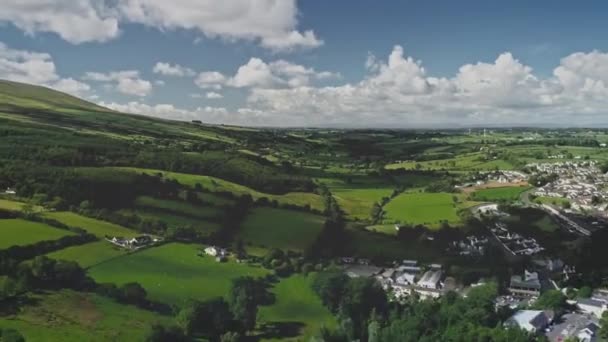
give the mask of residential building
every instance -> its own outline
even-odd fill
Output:
[[[509,327],[517,327],[531,333],[535,333],[543,331],[548,325],[552,322],[554,315],[552,311],[533,310],[519,310],[505,322],[505,325]]]
[[[517,296],[531,297],[532,296],[539,296],[541,291],[541,285],[537,272],[529,272],[526,270],[523,277],[520,275],[514,275],[511,277],[510,284],[508,290],[512,295]]]
[[[595,298],[579,298],[577,301],[577,308],[582,312],[588,314],[594,314],[597,318],[601,318],[604,312],[608,311],[608,302],[604,299]]]

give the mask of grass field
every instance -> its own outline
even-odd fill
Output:
[[[544,204],[562,206],[569,202],[569,200],[565,198],[551,197],[538,197],[534,199],[534,202]]]
[[[48,212],[43,215],[45,216],[54,219],[69,226],[81,228],[99,237],[111,236],[134,237],[140,235],[140,233],[118,225],[107,222],[86,217],[70,212]]]
[[[458,170],[462,171],[489,170],[501,169],[502,170],[509,170],[514,168],[514,165],[504,160],[499,159],[493,160],[482,160],[484,154],[478,153],[467,154],[459,155],[453,158],[417,162],[415,161],[408,161],[386,165],[386,169],[429,170]]]
[[[169,323],[171,318],[133,307],[119,304],[110,299],[92,294],[69,291],[68,290],[53,293],[30,295],[33,304],[25,305],[16,315],[0,318],[0,327],[17,329],[28,341],[34,342],[39,341],[66,342],[95,341],[103,342],[108,341],[143,341],[148,326],[154,322]]]
[[[4,199],[0,199],[0,209],[2,209],[12,211],[21,211],[25,203],[17,201],[10,200]],[[36,212],[44,210],[43,209],[43,208],[39,206],[34,205],[32,209]]]
[[[208,206],[199,206],[184,201],[166,200],[145,196],[141,196],[136,199],[136,206],[139,208],[153,209],[167,211],[178,215],[201,219],[217,217],[221,211],[214,207]]]
[[[280,203],[301,206],[309,205],[313,208],[319,210],[324,210],[324,205],[322,199],[319,195],[312,193],[294,192],[281,195],[266,194],[241,185],[213,177],[180,173],[170,172],[160,170],[136,168],[114,168],[117,169],[126,170],[134,172],[145,173],[152,175],[160,173],[167,178],[175,179],[181,184],[193,187],[198,184],[212,192],[220,192],[224,191],[233,193],[239,195],[249,194],[255,199],[265,197],[272,201],[275,200]]]
[[[344,210],[349,218],[365,220],[370,218],[370,214],[374,203],[380,202],[381,198],[390,196],[393,190],[392,188],[378,188],[376,189],[373,188],[369,189],[340,189],[332,190],[333,195],[341,209]]]
[[[310,245],[316,238],[323,226],[324,220],[322,216],[310,214],[310,213],[263,207],[254,209],[242,224],[239,236],[247,243],[263,246],[301,251]]]
[[[393,236],[356,229],[349,229],[349,238],[346,242],[349,255],[360,257],[373,259],[382,258],[386,260],[391,260],[414,259],[427,262],[436,261],[438,257],[438,252],[426,245],[417,241],[411,241],[407,243],[398,240]]]
[[[442,221],[446,221],[451,224],[460,224],[460,219],[457,212],[460,207],[467,204],[459,203],[454,205],[453,198],[457,194],[445,193],[403,193],[396,197],[384,207],[385,213],[385,220],[393,222],[398,220],[402,223],[415,224],[422,224],[432,228],[439,226]]]
[[[513,201],[519,199],[520,194],[530,188],[528,187],[498,187],[496,188],[492,188],[477,190],[471,194],[471,198],[477,201]]]
[[[284,336],[279,340],[307,341],[318,332],[322,326],[333,328],[336,324],[335,317],[323,306],[318,296],[312,291],[311,286],[312,278],[301,275],[297,275],[282,280],[276,285],[272,291],[276,297],[276,302],[271,306],[261,307],[257,318],[264,324],[279,327],[291,326],[293,329],[291,338]],[[261,340],[275,341],[280,339],[270,338],[264,338]],[[293,336],[297,332],[298,336]]]
[[[78,263],[82,268],[87,268],[118,257],[124,256],[127,252],[115,246],[104,240],[96,242],[90,243],[84,245],[69,247],[46,255],[49,257],[55,259],[74,261]]]
[[[74,235],[71,232],[55,228],[45,224],[18,219],[2,219],[0,222],[0,249],[5,249],[14,246],[22,246],[31,244],[42,241],[51,240],[56,240],[67,235]]]
[[[134,211],[125,209],[118,212],[125,214],[136,214],[145,219],[159,220],[165,222],[169,227],[176,226],[191,226],[200,230],[200,231],[210,233],[219,230],[220,226],[218,223],[196,218],[188,217],[164,212],[160,212],[148,209],[138,209]]]
[[[118,284],[122,284],[135,281],[145,287],[151,299],[182,306],[188,299],[204,300],[214,297],[226,295],[231,283],[231,280],[241,276],[263,276],[267,274],[267,270],[233,262],[223,263],[218,263],[211,257],[200,257],[196,255],[201,246],[173,243],[153,248],[136,253],[121,257],[91,268],[88,273],[98,282],[110,282]]]

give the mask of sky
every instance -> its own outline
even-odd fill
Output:
[[[452,128],[476,126],[608,126],[608,1],[508,1],[305,0],[2,0],[0,7],[0,78],[47,86],[119,111],[172,119],[253,126],[300,126],[366,128]]]

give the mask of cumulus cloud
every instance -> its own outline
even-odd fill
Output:
[[[152,90],[152,83],[146,80],[141,79],[138,71],[134,70],[127,70],[123,71],[119,71],[106,73],[94,72],[87,72],[83,77],[84,80],[104,83],[107,85],[111,85],[119,92],[123,94],[142,97],[147,96]]]
[[[259,58],[251,58],[247,63],[239,67],[233,76],[228,77],[218,71],[204,72],[200,74],[195,83],[200,87],[204,89],[220,89],[225,86],[240,88],[273,88],[296,87],[309,85],[314,80],[325,80],[335,78],[340,78],[339,74],[327,71],[317,72],[314,68],[310,68],[283,60],[279,60],[267,63]]]
[[[30,35],[39,32],[54,32],[68,42],[76,44],[95,41],[101,42],[117,37],[120,32],[119,25],[126,23],[137,23],[162,30],[186,29],[196,31],[209,38],[222,38],[226,40],[243,40],[256,42],[262,46],[274,50],[288,51],[297,48],[314,48],[323,44],[323,40],[318,39],[313,31],[298,31],[298,11],[296,0],[237,0],[227,1],[205,0],[118,0],[108,1],[86,0],[4,0],[0,9],[0,22],[10,22]]]
[[[0,41],[0,79],[5,79],[18,82],[28,83],[45,86],[52,88],[78,96],[82,96],[90,90],[90,86],[82,82],[69,78],[61,78],[57,73],[55,64],[50,54],[12,49]]]
[[[153,72],[159,74],[167,76],[184,77],[191,77],[197,75],[192,69],[182,66],[178,64],[173,65],[169,64],[171,63],[157,62],[153,68]]]
[[[215,92],[207,92],[205,96],[206,96],[207,99],[219,99],[223,98],[223,95],[219,93]]]

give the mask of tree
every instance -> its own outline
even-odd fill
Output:
[[[241,336],[239,333],[235,332],[228,332],[224,334],[223,334],[220,339],[220,342],[237,342],[241,341]]]
[[[171,326],[167,327],[159,324],[154,324],[149,327],[144,339],[147,342],[169,342],[167,341],[176,342],[184,342],[189,340],[183,333],[179,327],[175,326]]]
[[[17,330],[8,328],[10,329],[5,329],[1,330],[1,338],[0,340],[3,342],[25,342],[25,339]]]
[[[133,282],[125,284],[120,288],[122,300],[127,303],[138,305],[141,305],[146,303],[147,292],[140,284]]]
[[[584,286],[580,288],[577,293],[577,296],[583,298],[589,298],[591,297],[593,293],[593,289],[591,287],[587,286]]]
[[[566,296],[557,290],[550,290],[543,293],[534,304],[535,308],[544,310],[549,309],[555,311],[556,315],[564,311],[567,305],[566,299],[567,300]]]
[[[604,339],[608,339],[608,311],[606,312],[604,312],[600,321],[601,328],[599,333],[602,338]]]
[[[234,316],[235,319],[241,323],[242,328],[246,331],[253,330],[255,327],[258,308],[258,304],[256,301],[256,289],[257,285],[255,279],[248,277],[241,277],[233,280],[228,299],[230,310]]]

